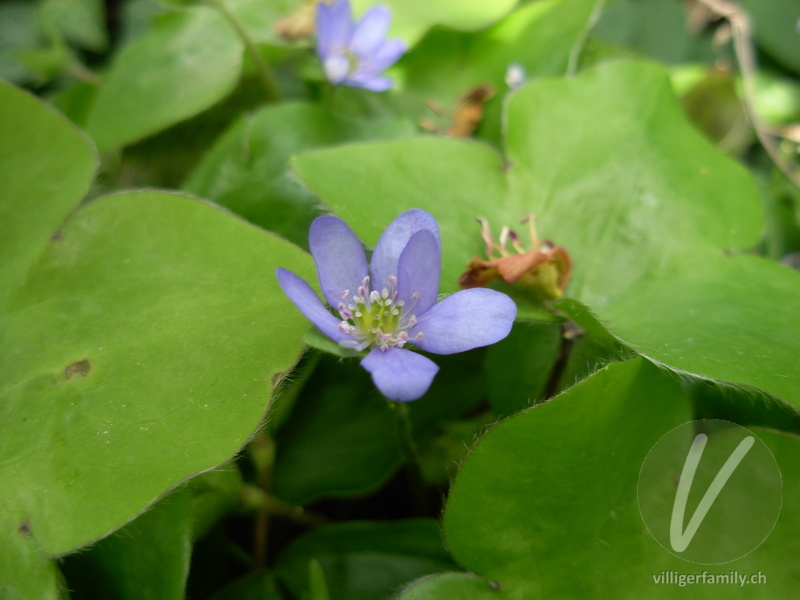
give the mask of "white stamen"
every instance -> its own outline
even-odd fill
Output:
[[[371,345],[385,351],[394,347],[401,348],[411,340],[408,330],[416,326],[418,318],[412,312],[420,297],[420,292],[413,292],[408,303],[398,299],[397,275],[387,276],[388,286],[378,290],[371,289],[369,276],[364,278],[355,295],[351,295],[350,290],[344,290],[341,294],[342,299],[352,298],[352,303],[348,304],[342,302],[338,304],[338,310],[342,320],[338,329],[350,335],[354,338],[340,343],[344,346],[362,350]],[[413,339],[421,339],[422,335],[418,333]]]

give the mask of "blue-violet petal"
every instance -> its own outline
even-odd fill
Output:
[[[436,303],[438,296],[441,267],[441,252],[439,243],[434,237],[432,232],[423,229],[415,233],[408,242],[399,259],[398,266],[398,299],[404,302],[403,310],[416,315],[421,315],[430,309]]]
[[[368,64],[369,72],[374,76],[378,75],[398,61],[407,50],[406,44],[399,40],[388,40],[383,44],[371,58]]]
[[[361,361],[361,365],[370,373],[376,386],[385,397],[395,401],[402,402],[413,401],[425,394],[438,370],[438,366],[425,356],[406,350],[396,348],[382,351],[374,347],[367,356]]]
[[[326,57],[332,54],[342,54],[348,47],[352,31],[352,12],[350,7],[349,0],[338,0],[330,4],[322,1],[317,4],[316,20],[317,38],[317,54],[324,61]]]
[[[336,310],[343,299],[343,294],[346,290],[348,297],[355,295],[359,287],[369,272],[362,244],[347,224],[336,216],[323,216],[316,219],[311,226],[309,234],[309,245],[316,264],[319,280],[323,295],[330,306]]]
[[[351,337],[339,329],[339,321],[327,310],[313,290],[306,281],[288,270],[277,268],[276,273],[280,285],[287,297],[296,305],[300,312],[322,331],[326,335],[338,343]]]
[[[361,59],[370,60],[371,56],[378,50],[385,39],[392,19],[391,11],[387,7],[378,5],[372,8],[366,13],[355,27],[350,38],[350,50]]]
[[[421,209],[412,209],[402,213],[392,221],[382,234],[377,243],[371,259],[371,271],[374,281],[379,282],[382,287],[390,275],[397,276],[399,259],[401,254],[407,245],[412,235],[421,230],[427,230],[431,232],[439,244],[439,232],[437,223],[433,216]]]
[[[516,315],[516,304],[506,295],[491,289],[475,288],[457,292],[441,301],[424,314],[419,316],[416,326],[409,331],[412,338],[421,331],[423,338],[412,342],[422,350],[438,354],[452,354],[495,343],[506,337],[510,331]]]
[[[393,81],[386,77],[360,77],[356,75],[347,78],[343,83],[350,87],[360,88],[377,93],[390,90],[393,86]]]

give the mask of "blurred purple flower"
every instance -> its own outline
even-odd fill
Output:
[[[413,209],[399,215],[382,234],[375,248],[369,268],[361,243],[345,222],[335,216],[321,216],[310,227],[309,241],[324,299],[338,312],[339,318],[329,312],[306,281],[286,270],[278,269],[276,273],[281,287],[289,298],[324,334],[345,347],[361,350],[370,349],[360,364],[370,373],[376,386],[389,399],[402,402],[418,399],[427,391],[439,367],[429,359],[403,348],[407,343],[434,354],[452,354],[495,343],[508,335],[516,315],[516,305],[508,296],[494,290],[479,288],[458,291],[437,303],[441,264],[441,252],[437,222],[431,215],[421,209]]]
[[[337,0],[331,4],[321,1],[317,6],[316,19],[317,41],[317,53],[322,63],[327,78],[333,84],[367,89],[376,92],[386,91],[393,86],[391,79],[380,76],[383,71],[395,63],[406,51],[406,46],[401,40],[385,40],[391,21],[391,11],[386,6],[376,6],[370,9],[357,24],[354,24],[349,0]]]

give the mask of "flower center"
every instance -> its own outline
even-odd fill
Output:
[[[352,75],[359,69],[360,62],[357,56],[351,51],[351,50],[347,49],[343,52],[343,56],[348,60],[349,67],[347,75]]]
[[[342,300],[337,308],[342,320],[339,326],[340,330],[351,335],[353,339],[340,342],[343,346],[352,347],[360,351],[374,344],[384,351],[392,347],[402,348],[407,342],[423,338],[421,331],[411,339],[407,331],[416,325],[417,319],[412,313],[419,295],[418,291],[412,294],[413,305],[407,307],[404,301],[398,299],[397,276],[388,277],[387,286],[378,291],[370,289],[370,276],[366,276],[353,296],[349,289],[342,292]]]

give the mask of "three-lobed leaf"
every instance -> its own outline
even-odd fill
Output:
[[[800,403],[800,371],[791,348],[799,350],[800,318],[789,301],[800,292],[800,276],[757,257],[730,256],[752,247],[759,239],[761,216],[754,185],[745,171],[701,137],[684,119],[662,68],[646,63],[629,62],[602,66],[573,79],[538,80],[515,93],[507,108],[506,163],[491,149],[473,142],[428,137],[307,153],[296,158],[295,167],[303,181],[370,243],[378,237],[380,224],[392,214],[415,206],[430,211],[442,225],[443,261],[442,290],[453,291],[471,256],[484,254],[475,215],[487,218],[497,234],[503,225],[514,227],[525,214],[535,214],[539,235],[567,248],[575,267],[566,295],[589,307],[609,330],[629,346],[679,370],[706,377],[758,387],[791,403]],[[794,407],[784,405],[786,427],[796,419]],[[586,312],[579,304],[560,305],[570,315]],[[529,244],[524,226],[519,228],[523,246]]]
[[[641,518],[637,488],[643,462],[663,434],[693,419],[691,407],[675,376],[640,358],[607,366],[555,399],[506,419],[484,436],[463,466],[451,490],[443,519],[447,546],[462,566],[483,579],[463,574],[439,575],[411,586],[400,598],[419,600],[445,597],[545,598],[675,598],[674,586],[656,584],[654,577],[663,572],[720,574],[764,572],[768,585],[726,586],[726,598],[767,598],[790,594],[799,574],[785,548],[795,546],[800,520],[785,508],[798,500],[796,455],[800,447],[798,437],[763,429],[753,431],[771,450],[783,475],[783,512],[765,542],[744,557],[728,564],[699,566],[682,560],[661,547],[647,530]],[[683,460],[678,460],[678,471],[663,487],[660,506],[671,508]],[[686,588],[687,598],[716,598],[715,586],[697,585]],[[735,544],[741,544],[736,534],[742,515],[719,513]],[[775,463],[755,462],[747,466],[758,482]],[[739,485],[737,493],[753,494],[753,487]],[[696,485],[695,496],[707,488],[707,483]],[[735,497],[725,499],[736,507]]]
[[[116,56],[109,72],[104,76],[88,117],[87,130],[101,152],[138,141],[207,109],[231,92],[240,77],[244,47],[231,27],[215,9],[205,6],[199,6],[162,16],[146,34],[126,47]]]
[[[0,478],[5,482],[0,493],[2,588],[40,598],[54,593],[55,569],[49,556],[68,553],[123,526],[181,481],[223,463],[245,444],[263,417],[276,379],[293,365],[302,348],[301,336],[308,324],[281,292],[273,273],[281,265],[311,278],[311,259],[298,248],[207,203],[180,194],[150,191],[115,195],[78,206],[90,182],[95,160],[89,143],[68,122],[25,93],[0,84],[0,113],[14,119],[0,119],[0,168],[6,189],[1,202],[3,263],[0,272],[0,335],[4,357],[0,367]],[[207,502],[200,526],[221,509]]]

